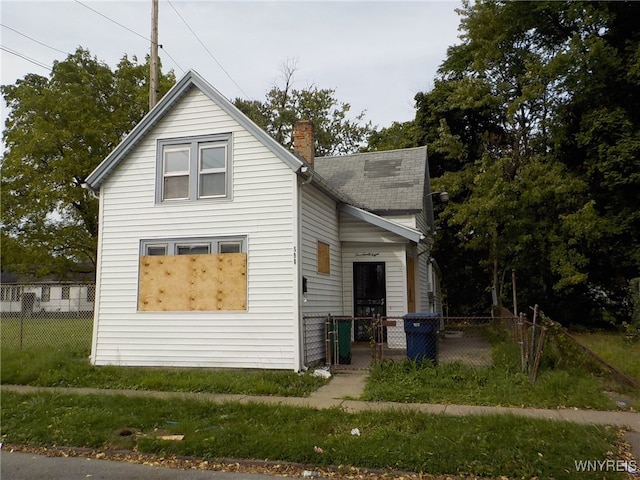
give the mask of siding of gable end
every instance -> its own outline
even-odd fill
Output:
[[[133,148],[129,155],[102,184],[100,221],[102,230],[99,275],[100,297],[96,311],[97,332],[91,360],[98,365],[115,364],[119,365],[298,369],[298,346],[294,286],[298,276],[293,260],[296,222],[292,208],[298,179],[293,171],[199,90],[194,88]],[[143,312],[138,310],[138,288],[140,241],[168,238],[226,237],[246,236],[247,254],[247,307],[246,311],[168,312]],[[233,183],[231,199],[156,203],[156,144],[161,139],[217,134],[232,133]]]
[[[340,238],[343,242],[382,243],[408,243],[408,240],[398,235],[371,224],[366,223],[342,212],[340,215]],[[407,223],[411,223],[409,220]]]

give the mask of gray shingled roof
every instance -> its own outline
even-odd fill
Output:
[[[354,200],[360,206],[373,212],[396,211],[422,211],[425,192],[425,179],[427,175],[427,147],[414,148],[328,157],[315,157],[314,162],[314,169],[330,186]]]

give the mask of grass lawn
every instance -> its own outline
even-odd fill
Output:
[[[24,350],[35,349],[59,349],[73,351],[84,351],[89,352],[91,348],[93,320],[89,318],[58,317],[60,318],[0,318],[0,332],[1,338],[0,347],[3,351],[9,349],[20,349]]]
[[[164,369],[106,366],[97,367],[90,365],[85,352],[72,352],[64,350],[43,351],[39,350],[10,350],[2,349],[1,354],[0,377],[3,384],[11,384],[58,387],[75,387],[192,392],[227,393],[251,395],[292,396],[306,397],[326,381],[322,378],[290,371],[268,371],[264,370],[246,371],[199,369]]]
[[[466,366],[459,363],[446,365],[424,366],[408,361],[400,363],[383,363],[373,368],[363,396],[366,400],[379,401],[516,406],[544,408],[573,407],[606,410],[617,409],[615,403],[603,393],[600,383],[594,375],[578,369],[543,369],[534,384],[520,371],[518,350],[515,345],[499,344],[492,349],[493,366],[481,368]]]
[[[599,333],[590,333],[572,334],[575,338],[588,347],[600,356],[618,368],[628,375],[640,382],[640,341],[633,341],[627,340],[623,334],[617,333]]]
[[[89,395],[67,395],[48,393],[26,394],[2,392],[1,434],[3,442],[36,446],[71,446],[98,449],[125,449],[162,455],[179,455],[200,457],[211,461],[222,458],[253,459],[297,462],[318,467],[336,465],[424,472],[434,474],[466,474],[493,477],[503,475],[513,478],[602,478],[603,472],[576,472],[576,461],[616,459],[618,433],[615,429],[501,415],[460,417],[427,414],[404,410],[350,414],[338,409],[320,410],[279,405],[225,403],[217,404],[193,400],[173,400],[169,402],[153,398]],[[166,441],[158,437],[170,434],[184,435],[183,441]],[[625,478],[622,474],[607,472],[608,479]],[[361,435],[355,436],[350,433],[353,428],[359,428]],[[316,452],[314,446],[322,447],[323,453]]]

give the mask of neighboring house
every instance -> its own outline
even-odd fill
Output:
[[[340,158],[313,158],[312,126],[303,122],[293,135],[298,154],[291,153],[259,128],[195,72],[188,72],[86,180],[86,187],[99,193],[100,204],[97,278],[92,363],[99,364],[290,369],[299,370],[308,359],[308,337],[302,333],[303,316],[334,314],[401,316],[409,311],[439,311],[437,275],[429,254],[432,219],[426,152],[424,148],[356,155]],[[355,325],[355,341],[364,335]]]
[[[82,313],[89,319],[94,309],[95,284],[60,283],[56,282],[42,283],[29,283],[11,284],[3,283],[0,289],[0,310],[3,316],[31,315],[35,314],[40,316],[53,313]]]

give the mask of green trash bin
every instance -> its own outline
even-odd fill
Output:
[[[345,319],[333,318],[331,326],[331,349],[332,363],[337,364],[351,364],[351,318]],[[337,339],[337,346],[335,343]]]

